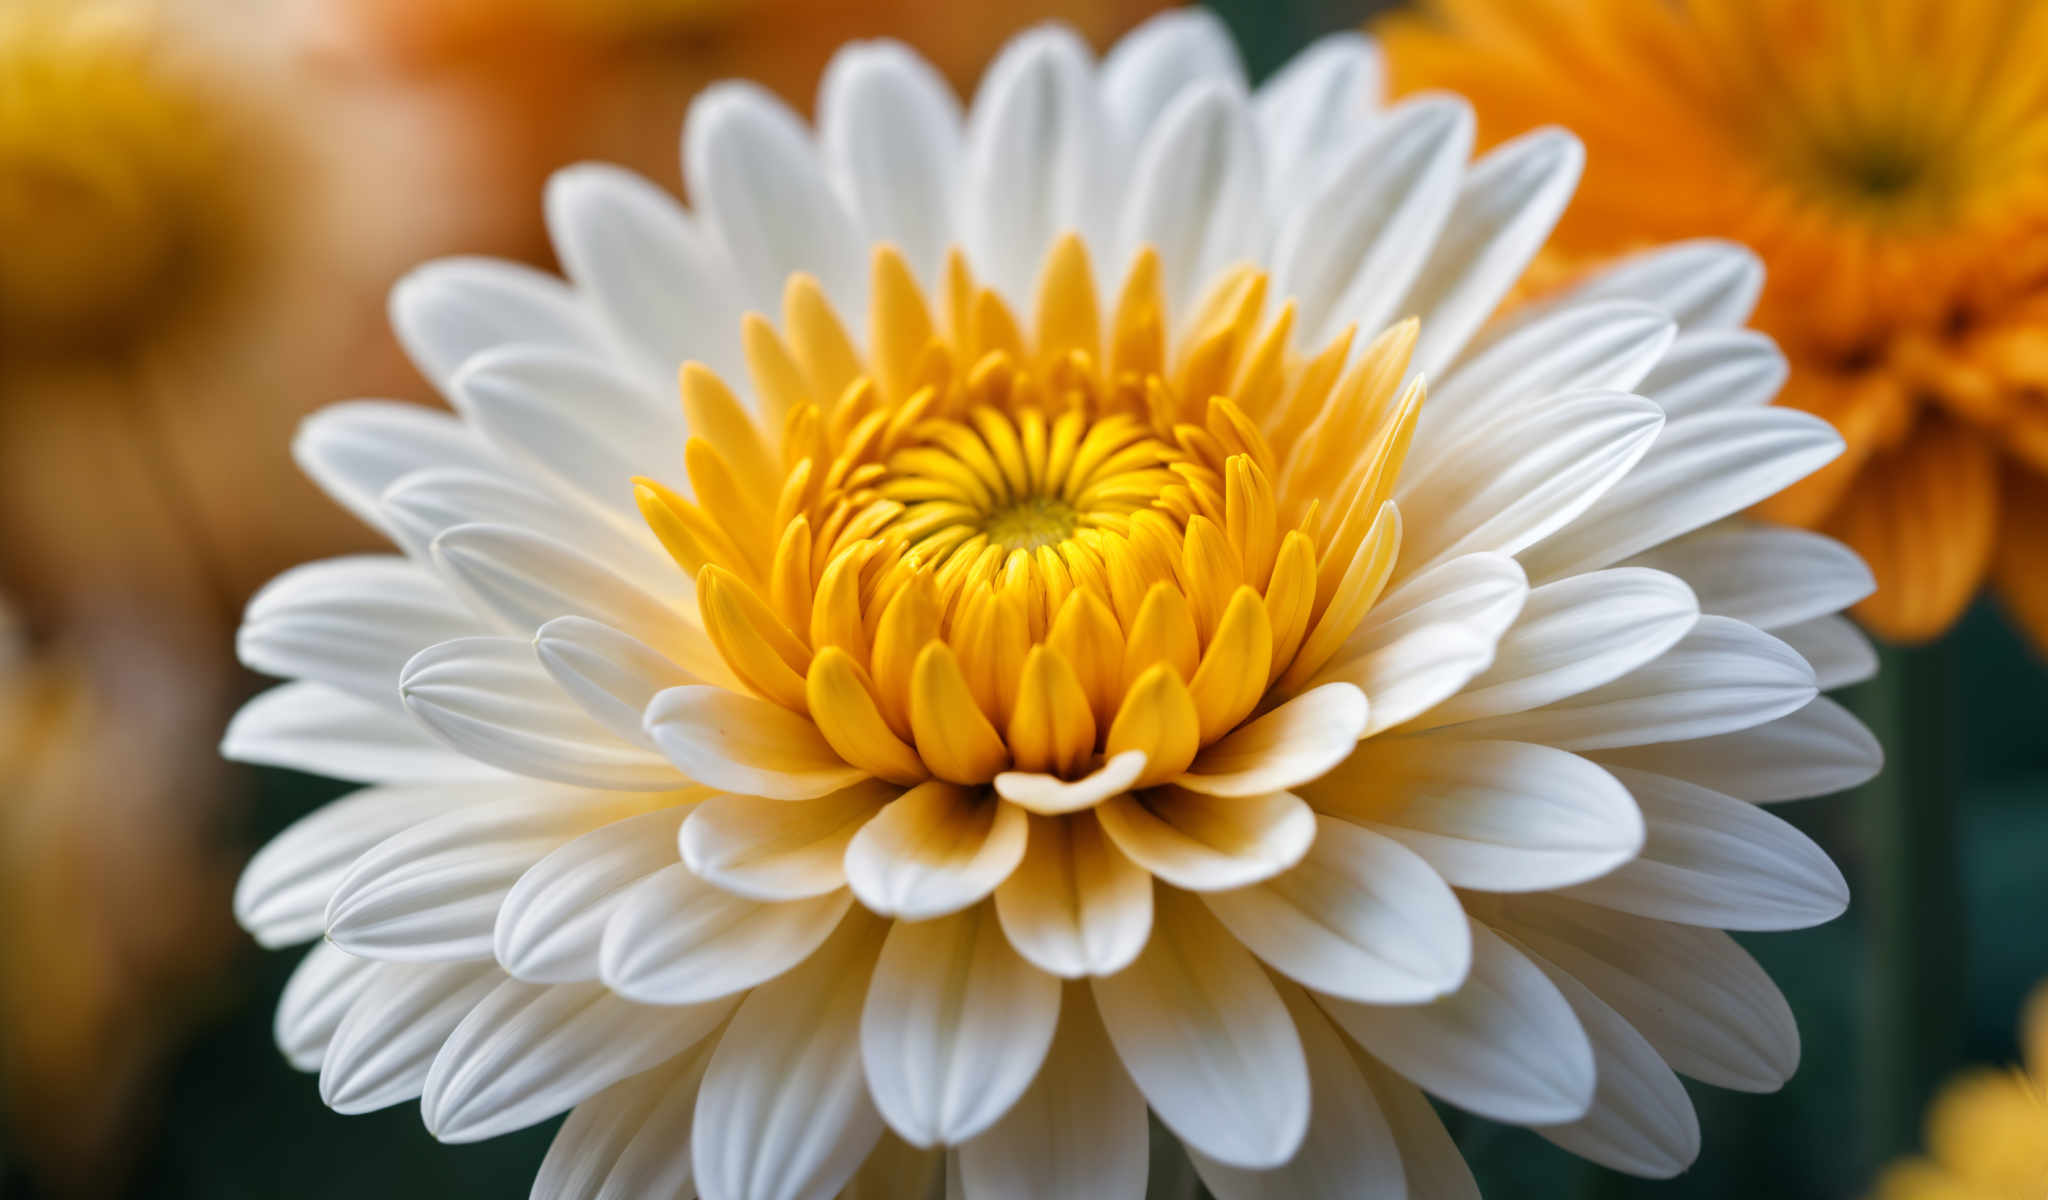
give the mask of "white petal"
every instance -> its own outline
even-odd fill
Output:
[[[1803,657],[1814,670],[1817,686],[1824,691],[1848,686],[1871,679],[1878,671],[1878,655],[1870,639],[1844,616],[1824,616],[1777,629],[1775,633]]]
[[[662,752],[691,779],[720,790],[784,800],[814,799],[859,783],[867,774],[841,761],[810,720],[766,701],[709,686],[684,686],[657,693],[645,712],[645,728]]]
[[[336,1111],[350,1115],[371,1112],[419,1097],[430,1067],[448,1034],[505,976],[492,963],[443,964],[383,963],[335,1031],[320,1073],[320,1099]]]
[[[1836,612],[1868,596],[1876,587],[1868,566],[1844,544],[1820,533],[1743,521],[1720,523],[1654,547],[1630,562],[1667,571],[1684,578],[1698,596],[1701,611],[1743,621],[1768,631]]]
[[[243,871],[233,896],[236,919],[265,947],[274,948],[318,937],[324,930],[327,905],[338,882],[357,857],[391,835],[459,806],[488,801],[500,794],[489,786],[437,785],[390,785],[359,790],[315,810],[286,828],[257,851]]]
[[[1653,402],[1627,394],[1595,392],[1558,397],[1547,404],[1510,412],[1465,434],[1401,481],[1396,497],[1405,521],[1399,577],[1439,559],[1485,550],[1517,555],[1566,527],[1626,479],[1657,438],[1665,418]]]
[[[1502,898],[1485,918],[1574,976],[1640,1031],[1674,1069],[1712,1085],[1754,1092],[1776,1091],[1797,1068],[1800,1046],[1797,1026],[1789,1006],[1763,969],[1725,933],[1640,918],[1559,897],[1534,895]]]
[[[1313,1101],[1309,1127],[1300,1151],[1284,1165],[1268,1171],[1250,1171],[1219,1164],[1191,1147],[1189,1152],[1204,1184],[1217,1200],[1351,1200],[1358,1197],[1408,1196],[1399,1148],[1369,1084],[1339,1034],[1301,989],[1284,983],[1278,988],[1298,1032],[1308,1063]]]
[[[1436,375],[1449,363],[1519,278],[1567,205],[1583,168],[1584,149],[1575,137],[1555,128],[1542,128],[1505,142],[1478,161],[1468,173],[1451,214],[1418,279],[1404,297],[1398,310],[1422,317],[1422,328],[1412,361],[1415,372]]]
[[[1383,90],[1383,68],[1376,45],[1360,33],[1344,31],[1324,36],[1299,53],[1257,88],[1253,109],[1267,153],[1268,193],[1280,213],[1316,194],[1341,157],[1371,124]]]
[[[1737,328],[1695,331],[1681,335],[1635,390],[1663,406],[1670,420],[1710,410],[1760,406],[1769,403],[1778,393],[1789,373],[1788,361],[1769,336],[1754,330]]]
[[[1008,877],[1024,856],[1028,829],[1026,812],[987,793],[934,780],[908,790],[880,810],[849,842],[844,861],[848,884],[870,911],[918,921],[956,911],[984,898]]]
[[[620,1080],[664,1063],[710,1034],[735,1008],[732,999],[685,1007],[653,1007],[631,1004],[595,984],[537,985],[508,979],[483,998],[453,1031],[428,1072],[422,1099],[423,1123],[437,1139],[454,1143],[477,1141],[529,1126],[567,1109]]]
[[[1493,662],[1494,644],[1466,625],[1446,623],[1415,628],[1360,656],[1325,667],[1316,677],[1316,682],[1346,682],[1363,692],[1369,700],[1369,717],[1363,737],[1416,718],[1459,691]]]
[[[232,761],[290,768],[302,772],[367,783],[495,780],[506,778],[501,770],[450,749],[406,714],[375,705],[317,683],[299,682],[273,688],[248,701],[230,721],[219,750]]]
[[[1303,345],[1319,346],[1353,323],[1369,337],[1397,316],[1396,304],[1421,268],[1448,215],[1471,150],[1474,122],[1469,104],[1454,96],[1423,96],[1396,106],[1374,123],[1366,141],[1333,158],[1318,190],[1299,194],[1303,180],[1279,178],[1274,185],[1292,197],[1293,216],[1281,230],[1272,255],[1276,293],[1298,302]]]
[[[467,806],[412,826],[388,838],[356,859],[337,885],[326,912],[329,939],[356,953],[397,961],[453,961],[488,958],[492,949],[492,931],[499,905],[520,875],[557,847],[585,832],[626,814],[618,797],[542,785],[507,783],[490,803]]]
[[[430,573],[401,556],[360,555],[325,560],[291,568],[265,585],[250,602],[236,637],[237,657],[250,669],[275,676],[309,678],[370,701],[398,707],[398,671],[413,654],[434,643],[478,631],[477,622]]]
[[[1416,730],[1518,712],[1566,699],[1610,682],[1663,654],[1680,640],[1698,620],[1699,606],[1690,588],[1674,575],[1642,568],[1619,568],[1572,576],[1532,589],[1516,622],[1496,645],[1492,665],[1414,723]]]
[[[817,105],[819,132],[824,157],[867,241],[900,247],[914,271],[928,283],[934,281],[955,230],[955,196],[963,144],[961,106],[943,77],[914,51],[892,40],[876,40],[846,44],[834,57],[822,77]]]
[[[1199,291],[1226,268],[1258,252],[1262,238],[1265,203],[1258,145],[1242,90],[1234,83],[1218,79],[1194,83],[1171,104],[1140,144],[1122,209],[1120,243],[1128,253],[1148,244],[1160,252],[1163,291],[1170,314],[1192,310]]]
[[[1341,662],[1389,645],[1414,630],[1433,625],[1461,624],[1490,646],[1513,624],[1527,598],[1528,583],[1520,564],[1511,556],[1488,551],[1438,561],[1421,569],[1386,592],[1369,610],[1334,659]]]
[[[1061,998],[1060,980],[1034,968],[1010,947],[989,905],[930,921],[893,923],[878,960],[863,1008],[861,1035],[863,1068],[876,1106],[894,1129],[912,1145],[956,1144],[978,1135],[1003,1116],[1027,1088],[1043,1063],[1058,1023]]]
[[[318,1071],[334,1033],[351,1006],[371,982],[381,964],[352,955],[325,941],[315,944],[301,960],[284,986],[274,1018],[272,1036],[291,1066],[302,1071]]]
[[[1755,726],[1801,708],[1817,695],[1812,670],[1795,651],[1770,635],[1728,618],[1705,616],[1666,654],[1613,682],[1543,708],[1473,722],[1460,731],[1475,736],[1533,741],[1579,751],[1699,738]]]
[[[582,786],[635,790],[670,790],[685,782],[673,766],[642,739],[638,744],[626,741],[575,703],[544,671],[529,642],[509,638],[463,638],[428,648],[408,663],[399,683],[408,710],[433,732],[467,755],[517,773]]]
[[[606,924],[632,885],[677,861],[676,835],[689,808],[677,805],[608,824],[572,840],[544,857],[521,876],[500,905],[494,928],[494,956],[512,976],[536,983],[586,982],[599,977],[599,951]]]
[[[1110,188],[1111,153],[1088,48],[1069,29],[1042,26],[1012,40],[985,73],[969,113],[964,184],[960,210],[962,239],[975,270],[1011,303],[1029,305],[1044,255],[1055,237],[1067,229],[1078,229],[1089,246],[1107,246],[1104,215]]]
[[[1644,814],[1648,834],[1640,855],[1610,874],[1570,889],[1566,894],[1594,904],[1679,923],[1743,930],[1800,929],[1832,920],[1847,908],[1848,884],[1825,851],[1793,826],[1754,805],[1667,777],[1616,767],[1615,776],[1631,790]]]
[[[697,807],[682,827],[679,842],[682,860],[694,874],[728,892],[762,901],[793,900],[822,895],[845,886],[844,851],[860,828],[901,788],[870,779],[849,788],[811,800],[775,801],[752,796],[716,795]]]
[[[1032,817],[1025,856],[1013,874],[993,894],[997,914],[1016,951],[1042,970],[1068,978],[1111,974],[1124,968],[1142,949],[1152,926],[1153,890],[1149,875],[1120,853],[1091,816]]]
[[[669,688],[702,682],[657,651],[627,634],[580,616],[565,616],[546,623],[536,632],[533,649],[542,667],[585,711],[623,739],[645,745],[652,743],[645,730],[644,713],[656,695]]]
[[[660,383],[672,383],[676,368],[687,360],[701,360],[726,379],[741,378],[745,367],[737,338],[731,336],[739,321],[731,272],[719,248],[665,190],[636,173],[605,164],[583,163],[560,169],[547,181],[545,209],[550,237],[568,275],[622,342],[636,354],[644,376],[659,373]]]
[[[1691,1165],[1700,1150],[1701,1132],[1691,1100],[1676,1075],[1638,1031],[1570,974],[1532,954],[1532,959],[1571,1004],[1593,1047],[1598,1080],[1593,1106],[1586,1117],[1570,1124],[1537,1128],[1538,1134],[1569,1151],[1613,1169],[1646,1178],[1671,1178]]]
[[[1543,891],[1597,877],[1634,857],[1644,842],[1644,821],[1628,791],[1606,771],[1581,757],[1543,745],[1445,737],[1368,741],[1344,767],[1304,792],[1316,809],[1364,825],[1409,847],[1454,886],[1485,891]]]
[[[1247,886],[1278,874],[1299,862],[1316,836],[1316,821],[1310,808],[1288,791],[1224,799],[1169,786],[1113,798],[1094,810],[1104,830],[1122,853],[1163,881],[1194,891],[1214,891]]]
[[[1669,312],[1685,331],[1739,327],[1747,322],[1763,286],[1764,269],[1755,253],[1735,243],[1700,239],[1667,245],[1626,258],[1607,267],[1570,293],[1572,299],[1627,298],[1650,302]]]
[[[1226,1165],[1256,1170],[1289,1161],[1303,1141],[1310,1113],[1309,1078],[1302,1045],[1282,1000],[1256,963],[1193,897],[1167,890],[1158,896],[1159,918],[1145,950],[1124,972],[1092,981],[1094,994],[1115,1051],[1162,1122],[1189,1146]]]
[[[410,472],[431,467],[461,467],[493,473],[502,472],[502,459],[476,434],[451,414],[422,406],[388,401],[360,400],[325,407],[302,421],[290,447],[294,462],[328,495],[376,530],[389,530],[379,510],[379,497],[391,483]]]
[[[814,952],[840,923],[852,900],[845,891],[789,902],[763,903],[730,894],[694,876],[677,862],[639,881],[623,896],[604,929],[599,959],[603,982],[623,997],[649,1004],[695,1004],[737,994],[784,973]]]
[[[690,1156],[690,1127],[696,1100],[715,1042],[708,1038],[668,1063],[615,1084],[577,1105],[556,1135],[538,1172],[531,1194],[532,1200],[639,1200],[643,1197],[676,1197],[684,1200],[695,1195]]]
[[[1694,740],[1599,751],[1591,756],[1604,764],[1637,768],[1663,774],[1755,802],[1776,802],[1829,794],[1862,784],[1877,774],[1884,762],[1883,749],[1867,728],[1841,705],[1822,696],[1789,715],[1746,730]]]
[[[627,525],[593,506],[574,502],[529,480],[516,480],[506,475],[459,466],[423,468],[399,477],[385,489],[377,503],[392,537],[415,559],[432,568],[444,586],[481,619],[512,632],[529,633],[532,628],[518,621],[507,622],[487,598],[476,595],[459,576],[451,576],[433,557],[432,544],[441,534],[459,526],[482,525],[509,527],[571,546],[646,590],[673,589],[680,573],[644,524]]]
[[[1522,557],[1532,578],[1550,578],[1605,566],[1749,507],[1827,464],[1843,451],[1843,439],[1824,420],[1796,410],[1775,406],[1706,412],[1669,422],[1638,466],[1567,529]]]
[[[1155,14],[1119,40],[1104,58],[1100,73],[1103,105],[1127,146],[1135,146],[1187,90],[1210,81],[1223,82],[1242,92],[1247,82],[1230,33],[1213,13],[1197,9],[1181,9]]]
[[[1148,758],[1143,750],[1129,750],[1116,755],[1081,779],[1069,781],[1050,775],[1031,772],[1008,771],[999,773],[992,782],[997,794],[1028,811],[1044,815],[1055,815],[1089,809],[1103,800],[1127,790],[1143,772]]]
[[[797,969],[749,994],[720,1039],[699,1095],[691,1137],[698,1189],[707,1200],[800,1200],[832,1196],[853,1175],[885,1129],[862,1075],[860,1056],[861,1005],[886,925],[856,912],[820,950]]]
[[[745,308],[779,314],[785,282],[792,273],[805,272],[816,278],[839,308],[841,317],[856,324],[864,318],[866,259],[851,218],[826,179],[803,122],[772,94],[750,83],[726,80],[701,91],[691,104],[684,129],[684,173],[698,212],[717,233],[732,261]]]
[[[1420,1090],[1356,1047],[1347,1045],[1356,1066],[1370,1087],[1399,1150],[1408,1195],[1416,1200],[1482,1200],[1463,1154],[1444,1127],[1430,1101]]]
[[[675,403],[654,401],[640,381],[622,375],[605,361],[544,347],[507,346],[472,357],[451,382],[454,401],[475,427],[508,457],[572,496],[577,496],[638,529],[641,523],[634,496],[634,477],[648,475],[672,487],[687,485],[682,452],[688,433]]]
[[[1322,776],[1349,755],[1367,727],[1368,704],[1364,693],[1349,684],[1328,684],[1303,693],[1239,728],[1202,751],[1187,773],[1173,782],[1187,790],[1222,796],[1247,796],[1291,789]]]
[[[1057,1033],[1036,1078],[1007,1114],[986,1132],[959,1148],[957,1159],[965,1193],[979,1200],[1040,1200],[1044,1197],[1135,1197],[1144,1194],[1148,1162],[1148,1131],[1145,1100],[1118,1060],[1087,989],[1069,983],[1062,1003]]]
[[[416,269],[395,284],[389,299],[389,316],[394,330],[413,363],[445,393],[455,372],[473,355],[496,346],[512,344],[542,345],[603,354],[606,343],[596,324],[561,280],[531,267],[489,258],[457,257],[432,262]]]
[[[1271,966],[1301,984],[1329,994],[1369,1004],[1413,1004],[1435,999],[1457,989],[1470,966],[1471,948],[1465,913],[1450,888],[1420,857],[1393,840],[1344,821],[1320,817],[1315,843],[1300,864],[1254,887],[1203,895],[1210,909],[1240,942]]]
[[[1476,1114],[1508,1123],[1543,1124],[1577,1120],[1588,1111],[1595,1089],[1595,1070],[1590,1042],[1568,1003],[1540,969],[1492,931],[1474,923],[1472,971],[1459,991],[1427,1005],[1376,1008],[1324,996],[1319,1002],[1343,1030],[1375,1056],[1438,1097]]]

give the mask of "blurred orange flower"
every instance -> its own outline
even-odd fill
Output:
[[[1874,568],[1880,588],[1855,611],[1872,630],[1895,641],[1918,641],[1943,634],[1989,580],[2036,643],[2048,650],[2048,118],[2048,7],[2026,0],[1437,0],[1380,26],[1396,90],[1447,86],[1472,98],[1486,142],[1550,121],[1571,127],[1589,146],[1585,181],[1552,246],[1560,272],[1649,243],[1709,234],[1754,246],[1769,267],[1758,323],[1781,341],[1795,368],[1780,401],[1820,414],[1843,431],[1850,448],[1835,464],[1773,500],[1765,515],[1825,530],[1849,542]]]
[[[2038,1200],[2048,1186],[2048,984],[2036,990],[2023,1019],[2024,1068],[2006,1071],[1978,1070],[1952,1080],[1929,1108],[1926,1130],[1927,1154],[1893,1165],[1880,1179],[1872,1200]]]

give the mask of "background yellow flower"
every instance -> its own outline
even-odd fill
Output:
[[[2007,1071],[1977,1070],[1959,1077],[1948,1085],[1928,1111],[1925,1155],[1896,1164],[1881,1177],[1872,1200],[2038,1200],[2048,1188],[2048,985],[2036,990],[2023,1019],[2024,1067]]]

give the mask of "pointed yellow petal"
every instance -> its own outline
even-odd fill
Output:
[[[685,463],[696,498],[696,505],[738,549],[752,579],[763,580],[767,577],[775,536],[770,531],[772,497],[761,496],[735,475],[730,464],[704,438],[690,437],[685,445]]]
[[[1225,508],[1227,537],[1242,562],[1246,581],[1255,588],[1265,588],[1273,567],[1279,536],[1274,496],[1265,474],[1247,455],[1234,455],[1225,464]]]
[[[863,371],[858,352],[815,277],[800,273],[790,277],[784,291],[784,323],[791,349],[808,382],[811,394],[828,403],[837,400]]]
[[[1026,772],[1049,771],[1063,775],[1075,774],[1093,755],[1097,724],[1075,671],[1061,656],[1042,645],[1031,648],[1025,660],[1015,708],[1008,724],[1008,741],[1015,769]]]
[[[1134,374],[1141,376],[1160,375],[1165,369],[1165,317],[1160,258],[1154,248],[1146,245],[1137,252],[1118,298],[1113,321],[1110,363],[1113,375]]]
[[[637,477],[634,482],[636,502],[649,527],[677,563],[693,577],[708,563],[715,563],[732,570],[750,572],[752,568],[747,559],[718,526],[693,504],[659,482]]]
[[[1206,744],[1230,730],[1254,709],[1265,690],[1272,654],[1272,636],[1263,601],[1255,590],[1247,586],[1236,589],[1188,687],[1199,716],[1201,740]]]
[[[974,343],[981,354],[999,351],[1016,361],[1024,358],[1024,341],[1014,316],[999,296],[990,289],[982,288],[976,296],[973,312]]]
[[[757,490],[780,480],[782,473],[754,421],[742,403],[713,371],[699,363],[689,362],[681,368],[679,380],[682,405],[689,433],[708,440],[741,479]]]
[[[872,354],[878,381],[890,397],[899,399],[910,394],[926,350],[934,335],[933,323],[921,290],[908,264],[893,246],[883,245],[874,250],[870,310]]]
[[[821,733],[842,759],[880,778],[899,784],[915,784],[928,776],[916,751],[893,733],[882,716],[864,672],[851,656],[838,647],[826,647],[815,656],[806,680],[806,695],[811,716]]]
[[[820,579],[810,611],[807,615],[811,646],[815,651],[834,645],[845,650],[859,663],[869,659],[869,647],[860,605],[860,588],[862,573],[871,555],[855,547],[831,559]]]
[[[1192,678],[1199,661],[1199,643],[1194,622],[1184,595],[1171,584],[1163,581],[1153,585],[1145,595],[1127,634],[1121,672],[1126,690],[1135,686],[1139,678],[1155,666],[1164,665],[1183,680]]]
[[[1235,552],[1221,529],[1210,519],[1198,515],[1188,520],[1182,556],[1182,576],[1197,629],[1205,641],[1212,637],[1233,594],[1244,581],[1242,567]]]
[[[1267,683],[1269,687],[1291,663],[1305,637],[1312,615],[1317,586],[1316,560],[1311,540],[1300,531],[1290,531],[1282,540],[1265,593],[1265,602],[1273,643]]]
[[[1098,722],[1105,725],[1112,719],[1123,692],[1122,662],[1125,641],[1108,606],[1093,592],[1084,588],[1071,593],[1054,619],[1046,644],[1073,668]]]
[[[916,658],[926,645],[939,637],[940,613],[929,574],[922,571],[886,603],[873,638],[871,669],[882,710],[899,737],[910,735],[909,710],[910,686]]]
[[[989,781],[1009,763],[1004,743],[974,699],[956,657],[944,642],[931,642],[918,655],[912,678],[910,713],[918,753],[934,776],[954,783],[977,784]]]
[[[1038,285],[1036,321],[1038,360],[1049,364],[1078,349],[1092,358],[1100,354],[1100,319],[1088,255],[1078,235],[1070,232],[1059,237],[1047,259]]]
[[[809,521],[799,514],[786,524],[770,569],[769,598],[773,610],[784,625],[792,629],[804,628],[810,616],[812,586],[811,561],[813,552]]]
[[[697,578],[699,606],[707,633],[730,668],[745,683],[766,698],[800,713],[806,711],[804,676],[811,658],[808,649],[776,619],[769,607],[738,577],[716,565],[707,565]]]
[[[784,430],[793,413],[813,400],[808,384],[792,353],[766,318],[756,313],[747,313],[742,320],[742,339],[749,377],[762,405],[763,415],[771,432]]]
[[[1186,685],[1172,668],[1160,663],[1145,671],[1128,691],[1105,740],[1104,755],[1111,757],[1135,749],[1147,754],[1146,769],[1132,786],[1145,788],[1179,776],[1193,760],[1199,746],[1199,716]]]
[[[1401,525],[1398,511],[1393,501],[1386,501],[1341,578],[1337,588],[1317,618],[1300,651],[1277,685],[1280,692],[1289,693],[1299,689],[1338,651],[1383,588],[1392,571],[1399,549]]]

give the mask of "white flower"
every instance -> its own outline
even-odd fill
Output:
[[[1471,1195],[1472,1180],[1421,1091],[1645,1176],[1682,1170],[1700,1137],[1674,1069],[1723,1087],[1775,1089],[1796,1066],[1798,1035],[1776,988],[1720,928],[1797,928],[1840,913],[1847,890],[1825,853],[1761,806],[1866,779],[1878,749],[1820,690],[1868,671],[1868,649],[1835,613],[1870,589],[1864,566],[1836,543],[1736,516],[1838,453],[1828,426],[1767,404],[1783,374],[1772,344],[1742,328],[1760,279],[1750,255],[1719,243],[1660,250],[1485,325],[1570,199],[1581,151],[1557,130],[1518,139],[1469,165],[1471,113],[1447,96],[1375,111],[1372,46],[1339,34],[1251,94],[1221,28],[1192,11],[1155,19],[1097,64],[1070,33],[1037,29],[1009,45],[964,116],[929,67],[891,43],[848,46],[825,75],[817,135],[759,90],[724,84],[697,99],[683,139],[693,210],[611,168],[572,167],[550,186],[547,215],[571,281],[481,260],[426,266],[393,296],[399,334],[460,415],[361,401],[313,417],[296,447],[309,474],[403,550],[293,570],[251,603],[240,646],[250,666],[292,679],[236,718],[227,753],[371,784],[281,834],[248,868],[237,912],[266,945],[321,936],[281,1002],[279,1042],[347,1113],[417,1098],[437,1137],[478,1140],[573,1109],[539,1175],[536,1196],[917,1197],[952,1173],[968,1198],[1143,1195],[1149,1105],[1217,1196]]]

